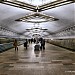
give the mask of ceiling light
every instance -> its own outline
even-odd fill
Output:
[[[1,0],[0,2],[4,4],[16,7],[29,10],[34,11],[36,7],[36,6],[31,5],[20,1],[14,0]]]
[[[16,20],[14,21],[20,21],[33,23],[39,23],[48,22],[55,21],[59,20],[59,19],[52,17],[54,16],[49,16],[45,14],[41,13],[32,13],[34,14],[30,14]]]
[[[42,11],[50,9],[61,6],[68,4],[73,3],[75,2],[74,0],[57,0],[52,2],[39,6],[39,7],[41,10]]]

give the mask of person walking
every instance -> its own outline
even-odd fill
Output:
[[[16,39],[15,38],[13,45],[15,49],[15,52],[17,50],[18,52],[18,43]]]
[[[35,44],[36,40],[34,37],[34,42]]]
[[[27,45],[28,43],[27,38],[24,43],[24,48],[25,46],[27,50]]]
[[[45,41],[42,37],[40,41],[41,45],[40,49],[43,50],[41,49],[45,50]]]

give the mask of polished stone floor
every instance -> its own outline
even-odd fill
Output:
[[[2,53],[0,53],[0,75],[75,75],[75,52],[70,51],[66,49],[62,48],[46,43],[46,50],[44,51],[34,51],[34,44],[30,44],[28,48],[28,50],[27,50],[22,46],[24,45],[19,46],[19,49],[17,53],[17,51],[15,52],[14,48]]]

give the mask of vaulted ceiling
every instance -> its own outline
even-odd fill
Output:
[[[27,37],[33,37],[31,36],[35,34],[36,35],[38,34],[42,36],[51,36],[51,35],[61,31],[65,29],[67,27],[69,27],[75,25],[75,3],[71,3],[66,5],[61,6],[52,8],[49,8],[43,11],[42,10],[39,12],[38,13],[43,14],[45,14],[45,15],[50,17],[50,16],[57,19],[59,20],[53,21],[54,20],[45,22],[38,23],[36,19],[37,17],[37,16],[30,18],[29,19],[29,20],[34,19],[32,20],[36,20],[36,23],[32,22],[34,23],[23,21],[15,21],[15,20],[25,17],[27,15],[34,14],[38,12],[37,11],[36,9],[36,12],[32,11],[27,9],[28,7],[25,9],[23,9],[21,8],[8,5],[7,5],[4,3],[0,3],[0,26],[4,27],[11,30],[12,31],[13,31],[19,34],[23,35]],[[34,28],[34,27],[38,28],[39,27],[40,33],[39,33],[38,29],[34,32],[33,32],[32,28]],[[37,6],[33,3],[36,1],[34,0],[25,0],[28,1],[31,3],[30,1],[33,1],[32,4],[29,5],[32,5],[34,4],[34,7]],[[43,0],[44,1],[43,3],[45,3],[45,1],[49,2],[51,0]],[[40,2],[41,5],[42,1],[42,0],[41,0],[39,0],[38,4]],[[41,20],[40,17],[42,16],[38,17],[39,20]],[[48,17],[44,17],[43,19],[47,18]],[[39,6],[40,8],[42,7],[40,6]],[[31,30],[26,30],[29,29]],[[38,32],[36,32],[37,30]]]

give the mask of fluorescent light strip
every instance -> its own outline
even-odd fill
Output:
[[[39,16],[37,17],[41,18],[45,18],[46,20],[50,19],[54,19],[54,17],[53,16],[49,16],[44,14],[38,14]],[[34,19],[35,17],[33,16],[37,14],[35,13],[36,14],[31,14],[21,18],[19,19],[26,19],[27,21],[27,17],[29,19]]]
[[[39,23],[48,22],[52,22],[52,20],[42,21],[38,21],[32,22],[34,21],[30,21],[24,20],[26,21],[21,21],[23,22],[34,23]]]
[[[16,7],[29,10],[32,11],[34,11],[32,9],[25,7],[24,7],[17,5],[11,3],[5,2],[2,4],[4,4]]]
[[[64,3],[56,5],[46,7],[41,9],[41,11],[47,10],[50,9],[61,6],[66,5],[74,2],[67,2],[65,3]]]
[[[37,6],[34,6],[20,1],[14,0],[3,0],[5,1],[1,0],[2,3],[12,6],[18,7],[24,9],[25,9],[29,10],[34,11],[39,9],[36,9],[36,7],[39,8],[40,11],[42,11],[53,8],[64,5],[68,4],[73,3],[75,2],[75,0],[60,0],[51,2],[37,7]]]
[[[25,3],[18,1],[16,1],[16,3],[24,5],[26,5],[31,8],[31,7],[35,9],[37,7],[26,3]]]
[[[40,9],[48,6],[58,4],[66,2],[73,2],[73,1],[61,0],[60,1],[56,1],[52,2],[39,6],[40,8]]]
[[[39,7],[41,10],[42,11],[54,8],[60,6],[72,3],[74,3],[74,1],[72,0],[73,1],[68,1],[64,0],[66,1],[57,1],[50,3],[40,6]]]
[[[30,8],[36,9],[35,8],[36,6],[31,5],[23,2],[17,1],[5,1],[8,2],[20,5],[29,7]]]
[[[30,21],[26,19],[20,18],[22,19],[17,19],[16,21],[28,22],[33,23],[39,23],[48,22],[57,21],[55,19],[57,18],[53,18],[47,19],[44,21]]]
[[[5,1],[1,3],[5,4],[16,7],[29,10],[34,11],[35,6],[34,8],[28,5],[22,4],[21,2],[21,4],[17,2],[15,2]]]
[[[12,2],[18,4],[27,6],[35,8],[36,6],[23,2],[15,0],[4,0],[7,2]]]
[[[52,19],[55,18],[53,16],[49,16],[45,14],[39,14],[43,17],[44,17]]]

